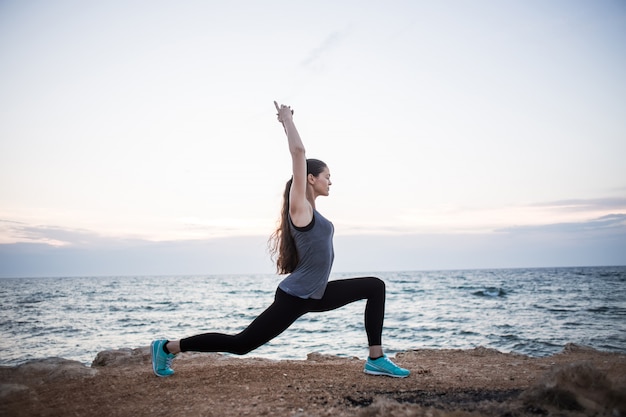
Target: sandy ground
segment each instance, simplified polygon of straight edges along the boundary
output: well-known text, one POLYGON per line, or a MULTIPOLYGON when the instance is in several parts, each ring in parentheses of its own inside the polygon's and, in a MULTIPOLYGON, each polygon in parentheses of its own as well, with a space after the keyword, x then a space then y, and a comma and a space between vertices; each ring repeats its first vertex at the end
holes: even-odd
POLYGON ((561 353, 550 357, 533 358, 482 348, 470 350, 417 350, 400 353, 394 358, 398 364, 413 371, 407 379, 364 375, 362 360, 311 354, 303 361, 274 361, 249 357, 239 358, 214 354, 182 354, 174 362, 175 376, 160 379, 152 374, 147 348, 100 352, 91 367, 58 358, 29 362, 19 367, 0 367, 0 416, 161 416, 174 414, 180 416, 387 416, 626 416, 626 355, 602 352, 569 344, 561 353))

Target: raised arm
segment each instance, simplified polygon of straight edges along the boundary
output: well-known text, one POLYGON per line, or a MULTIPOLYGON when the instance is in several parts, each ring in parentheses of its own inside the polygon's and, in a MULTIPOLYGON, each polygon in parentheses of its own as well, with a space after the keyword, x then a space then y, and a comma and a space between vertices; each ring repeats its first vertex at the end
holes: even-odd
POLYGON ((295 226, 302 227, 307 226, 311 221, 313 217, 313 208, 311 204, 307 199, 307 169, 305 149, 299 134, 293 121, 293 112, 289 106, 281 105, 279 106, 277 102, 274 103, 278 112, 278 119, 283 125, 288 141, 289 149, 292 159, 293 181, 291 187, 289 205, 289 210, 292 221, 295 226))

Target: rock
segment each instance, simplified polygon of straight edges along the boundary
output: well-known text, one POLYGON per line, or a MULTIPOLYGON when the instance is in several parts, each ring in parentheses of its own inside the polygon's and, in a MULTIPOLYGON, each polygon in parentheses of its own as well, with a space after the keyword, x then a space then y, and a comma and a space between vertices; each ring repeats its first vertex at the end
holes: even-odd
POLYGON ((91 365, 93 367, 116 366, 141 365, 149 365, 151 360, 150 355, 150 347, 142 347, 134 349, 126 348, 115 350, 107 350, 98 353, 91 365))
POLYGON ((258 416, 338 417, 444 417, 506 416, 528 417, 547 416, 625 417, 626 354, 593 351, 539 358, 502 354, 487 350, 415 350, 396 354, 400 364, 413 372, 409 378, 399 380, 365 375, 361 372, 362 364, 353 359, 315 353, 311 354, 308 361, 296 360, 269 361, 265 359, 201 353, 182 353, 174 364, 178 374, 163 380, 152 375, 147 348, 102 351, 93 368, 59 358, 33 362, 17 367, 0 367, 0 416, 85 416, 96 417, 125 416, 150 417, 172 410, 189 417, 212 415, 223 417, 258 416), (97 372, 96 376, 87 380, 76 376, 86 372, 97 372))
POLYGON ((497 355, 504 355, 504 353, 492 348, 488 348, 483 346, 479 346, 470 351, 469 349, 468 353, 473 356, 477 356, 481 357, 497 355))
POLYGON ((591 347, 586 346, 582 345, 578 345, 573 343, 567 343, 564 347, 562 353, 586 353, 597 352, 597 350, 591 347))
POLYGON ((622 388, 615 388, 608 377, 588 362, 579 362, 555 367, 552 371, 548 372, 537 385, 524 393, 522 397, 528 404, 541 404, 561 410, 584 412, 588 415, 626 415, 626 391, 622 388))
POLYGON ((0 400, 2 400, 16 394, 24 392, 28 390, 28 386, 20 384, 14 383, 2 383, 0 386, 0 400))
POLYGON ((51 381, 63 378, 77 378, 92 377, 97 374, 97 370, 88 367, 77 361, 69 360, 61 358, 48 358, 44 359, 34 360, 25 363, 14 368, 15 374, 21 378, 39 378, 44 382, 51 381))
POLYGON ((350 358, 335 356, 336 355, 322 354, 317 352, 314 352, 307 354, 307 361, 322 362, 335 361, 339 361, 358 360, 358 358, 354 357, 350 358))

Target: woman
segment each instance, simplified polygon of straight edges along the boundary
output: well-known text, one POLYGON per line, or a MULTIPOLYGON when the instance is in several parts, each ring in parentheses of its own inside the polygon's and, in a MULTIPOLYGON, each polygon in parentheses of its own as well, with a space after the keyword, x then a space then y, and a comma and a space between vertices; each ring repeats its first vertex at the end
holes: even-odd
POLYGON ((316 210, 315 201, 318 196, 328 196, 331 183, 329 169, 323 162, 313 159, 306 159, 304 146, 293 121, 293 111, 287 106, 274 103, 287 137, 292 160, 293 176, 286 184, 280 225, 271 238, 271 249, 276 258, 278 273, 289 274, 278 286, 274 302, 243 331, 235 335, 216 333, 206 333, 175 341, 155 340, 151 345, 153 372, 162 378, 172 375, 171 363, 177 353, 184 351, 211 352, 225 352, 243 355, 264 344, 280 334, 305 313, 329 311, 366 298, 365 325, 369 347, 369 356, 364 367, 364 372, 373 375, 385 375, 395 377, 407 377, 410 372, 392 363, 383 352, 381 341, 385 300, 385 284, 379 278, 369 277, 328 281, 334 257, 332 239, 334 230, 333 225, 316 210))

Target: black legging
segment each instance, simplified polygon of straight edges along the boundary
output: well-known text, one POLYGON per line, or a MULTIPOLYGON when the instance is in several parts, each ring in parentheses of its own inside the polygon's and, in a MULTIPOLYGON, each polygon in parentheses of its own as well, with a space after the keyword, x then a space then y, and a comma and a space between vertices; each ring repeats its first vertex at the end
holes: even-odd
POLYGON ((321 312, 333 310, 362 299, 367 299, 365 310, 365 329, 367 334, 369 346, 381 345, 381 337, 384 317, 385 299, 385 285, 383 281, 374 277, 366 277, 329 281, 324 296, 320 299, 304 299, 290 295, 279 288, 276 293, 274 302, 245 329, 237 335, 230 335, 218 333, 206 333, 179 340, 181 351, 214 352, 225 352, 242 355, 250 352, 279 335, 301 316, 309 312, 321 312))

